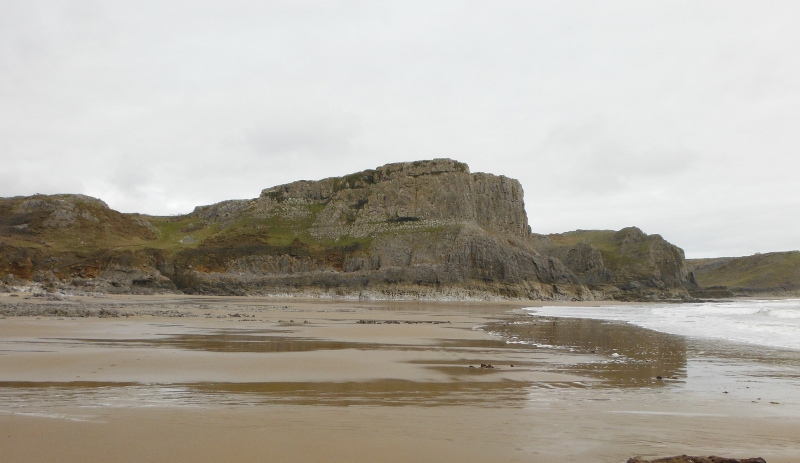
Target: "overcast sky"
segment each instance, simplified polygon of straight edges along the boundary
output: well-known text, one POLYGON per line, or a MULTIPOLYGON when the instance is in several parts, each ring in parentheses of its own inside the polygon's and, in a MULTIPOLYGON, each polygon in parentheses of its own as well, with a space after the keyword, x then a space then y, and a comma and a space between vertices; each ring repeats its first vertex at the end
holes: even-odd
POLYGON ((176 215, 224 199, 256 197, 263 188, 292 181, 341 175, 393 162, 448 157, 468 163, 473 170, 518 178, 523 185, 530 224, 535 232, 548 233, 579 229, 618 229, 632 224, 681 246, 690 258, 800 249, 800 1, 668 1, 518 1, 324 2, 284 1, 61 1, 3 0, 0 4, 0 197, 41 193, 83 193, 103 199, 118 211, 176 215))

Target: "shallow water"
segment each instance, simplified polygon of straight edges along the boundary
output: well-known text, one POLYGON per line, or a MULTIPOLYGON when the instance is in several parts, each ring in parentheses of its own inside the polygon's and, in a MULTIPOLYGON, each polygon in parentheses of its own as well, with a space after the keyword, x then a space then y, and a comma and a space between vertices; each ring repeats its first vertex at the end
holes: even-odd
MULTIPOLYGON (((708 336, 681 336, 643 328, 632 322, 615 320, 610 315, 606 318, 576 318, 593 309, 600 309, 599 315, 608 314, 621 318, 625 314, 635 313, 639 310, 650 314, 651 308, 625 308, 615 312, 616 307, 582 308, 561 307, 553 310, 527 309, 528 314, 508 324, 499 324, 488 327, 516 342, 530 343, 573 352, 587 352, 607 358, 607 363, 594 361, 583 365, 572 365, 570 369, 583 367, 586 373, 618 384, 645 386, 649 384, 668 384, 675 392, 686 391, 707 395, 734 394, 740 398, 800 406, 800 351, 732 341, 708 336), (567 318, 540 315, 545 313, 571 316, 567 318)), ((691 309, 687 307, 669 310, 678 311, 691 309)))
MULTIPOLYGON (((489 318, 496 320, 476 328, 494 336, 481 339, 432 339, 429 344, 362 342, 355 339, 328 339, 309 336, 303 325, 221 329, 176 323, 154 324, 160 331, 147 336, 127 337, 52 338, 25 341, 58 349, 60 344, 68 349, 87 347, 109 352, 156 348, 171 351, 197 351, 234 356, 241 354, 279 355, 334 350, 409 352, 428 355, 428 360, 405 360, 448 378, 442 382, 394 379, 354 382, 329 381, 223 382, 39 382, 9 381, 0 383, 0 401, 6 406, 45 406, 58 403, 85 406, 159 406, 278 403, 332 405, 473 405, 520 406, 547 390, 586 390, 633 389, 672 392, 688 391, 705 394, 735 394, 738 398, 800 405, 800 351, 731 342, 710 337, 688 337, 643 328, 633 321, 676 314, 673 318, 691 318, 687 311, 695 310, 694 319, 708 319, 708 314, 751 313, 738 305, 733 308, 697 308, 696 303, 683 306, 603 307, 548 307, 498 313, 494 309, 489 318), (574 375, 579 379, 568 381, 537 381, 514 375, 527 371, 574 375), (497 369, 480 369, 480 363, 492 363, 497 369), (568 314, 568 317, 542 316, 546 313, 568 314), (589 312, 597 318, 579 318, 589 312), (548 351, 562 354, 547 358, 548 351), (624 315, 633 320, 619 321, 624 315)), ((791 311, 791 300, 787 308, 780 304, 771 307, 784 320, 791 311)), ((416 315, 429 312, 414 307, 406 312, 416 315)), ((393 307, 380 310, 405 313, 393 307)), ((359 325, 359 320, 347 320, 346 324, 359 325)), ((469 314, 479 309, 470 307, 469 314)))
POLYGON ((659 333, 620 323, 606 323, 585 319, 566 319, 522 316, 510 321, 486 325, 483 329, 506 338, 510 345, 533 345, 572 354, 581 360, 577 363, 562 366, 563 370, 602 380, 604 384, 619 387, 655 387, 664 386, 686 378, 687 358, 687 344, 682 337, 659 333))
POLYGON ((521 407, 525 405, 527 395, 531 390, 541 387, 554 388, 575 386, 562 384, 544 386, 529 382, 506 381, 422 382, 389 379, 363 382, 286 382, 154 384, 87 382, 46 383, 12 382, 0 383, 0 401, 3 405, 1 412, 12 412, 34 409, 40 412, 52 408, 71 406, 90 408, 101 407, 124 408, 162 407, 253 406, 271 404, 344 406, 362 405, 381 406, 436 406, 457 405, 521 407))

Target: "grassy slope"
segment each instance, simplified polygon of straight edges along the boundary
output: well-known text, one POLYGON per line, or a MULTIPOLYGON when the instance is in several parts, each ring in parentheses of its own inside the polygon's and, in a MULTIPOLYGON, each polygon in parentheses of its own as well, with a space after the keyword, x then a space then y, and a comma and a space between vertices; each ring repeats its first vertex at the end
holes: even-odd
MULTIPOLYGON (((340 260, 342 255, 368 250, 372 237, 358 238, 343 236, 335 240, 320 240, 311 235, 311 229, 318 215, 324 208, 325 204, 310 204, 296 207, 291 212, 276 210, 265 217, 243 212, 233 223, 207 223, 194 214, 179 216, 149 216, 137 214, 124 214, 93 203, 73 198, 74 210, 78 212, 88 212, 98 220, 79 218, 68 226, 56 227, 44 225, 50 216, 51 210, 43 210, 25 214, 14 213, 14 208, 27 198, 0 198, 0 245, 21 250, 27 249, 42 255, 70 253, 75 256, 94 256, 105 251, 128 252, 159 250, 166 256, 219 253, 221 257, 234 257, 248 253, 275 255, 283 254, 304 255, 330 261, 332 252, 334 260, 340 260), (140 226, 142 219, 152 224, 153 230, 140 226), (16 228, 24 223, 26 228, 16 228)), ((41 197, 51 202, 57 197, 41 197)))
POLYGON ((195 247, 203 240, 213 235, 219 231, 218 226, 208 226, 197 217, 189 215, 182 216, 166 217, 146 216, 142 217, 150 222, 157 231, 155 240, 144 243, 136 243, 132 247, 139 249, 148 247, 170 251, 177 251, 182 249, 195 247), (181 240, 190 237, 182 243, 181 240))
POLYGON ((254 217, 245 213, 235 222, 227 226, 209 225, 193 230, 203 224, 197 219, 189 216, 173 222, 155 220, 150 222, 161 232, 158 244, 164 248, 177 253, 180 264, 201 265, 209 270, 222 271, 226 259, 252 255, 278 255, 307 256, 316 259, 341 263, 344 254, 357 252, 368 248, 372 238, 356 238, 344 236, 337 240, 317 240, 310 232, 316 217, 324 207, 321 203, 302 206, 306 210, 301 214, 293 214, 285 215, 278 212, 264 217, 254 217), (187 236, 193 237, 196 241, 191 244, 181 244, 179 240, 187 236))
POLYGON ((108 208, 93 200, 89 201, 70 195, 60 195, 52 196, 38 195, 33 197, 21 198, 0 198, 0 243, 9 246, 54 252, 89 252, 121 246, 143 245, 155 239, 153 232, 136 223, 136 215, 123 214, 108 208), (46 206, 19 213, 19 207, 25 200, 41 200, 46 206), (52 211, 57 209, 70 214, 70 218, 62 221, 54 220, 52 211), (71 203, 71 208, 67 209, 59 205, 59 201, 71 203))
POLYGON ((123 250, 143 246, 155 240, 157 234, 135 215, 123 214, 110 209, 101 202, 91 198, 74 195, 37 195, 32 197, 0 198, 0 275, 11 274, 18 278, 31 280, 39 270, 52 271, 58 278, 81 277, 94 277, 104 264, 112 261, 129 266, 145 265, 152 260, 152 253, 137 255, 123 250))
POLYGON ((613 271, 632 266, 638 263, 638 259, 633 256, 646 255, 649 245, 647 241, 635 244, 635 249, 628 249, 626 253, 622 253, 620 243, 614 240, 614 236, 617 232, 613 230, 578 230, 559 234, 552 234, 548 236, 556 246, 572 246, 582 241, 585 241, 599 250, 603 258, 604 264, 609 270, 613 271))
POLYGON ((778 289, 800 289, 800 251, 759 254, 745 257, 718 259, 699 259, 687 260, 687 264, 693 268, 699 285, 703 287, 724 286, 732 288, 761 289, 765 290, 778 289))

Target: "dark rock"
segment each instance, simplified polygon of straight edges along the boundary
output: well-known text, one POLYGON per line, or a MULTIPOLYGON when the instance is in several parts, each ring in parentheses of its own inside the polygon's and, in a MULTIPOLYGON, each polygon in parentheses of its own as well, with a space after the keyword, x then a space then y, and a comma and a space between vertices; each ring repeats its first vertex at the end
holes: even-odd
POLYGON ((695 456, 679 455, 681 456, 676 456, 651 460, 645 460, 639 457, 630 458, 626 463, 767 463, 763 458, 752 458, 740 459, 726 458, 714 456, 703 457, 701 456, 695 456))
POLYGON ((722 286, 713 286, 715 287, 701 288, 694 289, 690 291, 691 296, 702 299, 719 299, 732 298, 736 296, 728 287, 722 286))

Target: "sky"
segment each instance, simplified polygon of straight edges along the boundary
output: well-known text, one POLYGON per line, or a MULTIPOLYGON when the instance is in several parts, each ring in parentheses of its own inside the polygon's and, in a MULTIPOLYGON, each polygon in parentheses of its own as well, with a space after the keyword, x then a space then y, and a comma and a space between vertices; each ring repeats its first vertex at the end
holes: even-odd
POLYGON ((100 197, 116 210, 163 215, 189 213, 197 205, 258 196, 262 189, 291 181, 343 175, 389 163, 446 157, 468 163, 472 171, 515 177, 522 183, 529 220, 534 233, 554 233, 577 229, 618 229, 633 225, 682 247, 688 257, 732 256, 800 249, 800 2, 794 1, 402 1, 242 1, 122 0, 108 1, 3 0, 0 4, 0 196, 77 193, 100 197))

